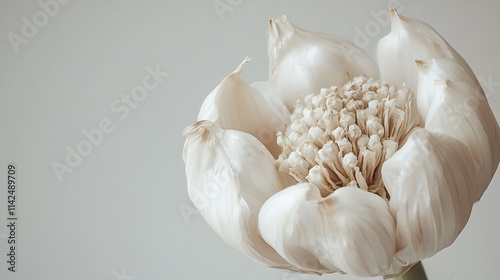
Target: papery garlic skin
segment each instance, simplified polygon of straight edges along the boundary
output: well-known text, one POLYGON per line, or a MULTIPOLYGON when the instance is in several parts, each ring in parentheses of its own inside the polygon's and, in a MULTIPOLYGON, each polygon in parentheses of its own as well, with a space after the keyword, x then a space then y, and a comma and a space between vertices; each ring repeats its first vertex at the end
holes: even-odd
POLYGON ((327 35, 305 31, 293 25, 286 17, 286 15, 276 19, 271 19, 269 23, 270 27, 268 47, 269 63, 269 82, 276 87, 279 95, 287 107, 291 111, 298 100, 309 94, 317 92, 322 88, 327 88, 335 85, 340 86, 354 77, 361 75, 377 79, 378 73, 376 66, 370 57, 363 51, 347 41, 327 35))
POLYGON ((258 230, 257 219, 262 204, 272 195, 284 188, 284 182, 281 175, 274 167, 274 159, 266 148, 253 136, 243 132, 234 130, 225 130, 208 121, 200 121, 182 131, 186 139, 183 152, 188 192, 190 198, 202 216, 217 234, 228 244, 260 263, 268 266, 289 269, 294 269, 276 253, 274 249, 264 242, 258 230))
POLYGON ((258 82, 251 85, 246 84, 239 76, 242 70, 244 64, 251 60, 249 58, 245 58, 235 71, 228 76, 208 95, 203 103, 198 116, 198 120, 209 120, 213 122, 218 126, 225 129, 233 129, 243 131, 253 135, 261 141, 269 150, 276 157, 281 151, 276 141, 276 133, 284 128, 284 125, 289 122, 289 113, 285 106, 277 96, 273 87, 266 82, 258 82))

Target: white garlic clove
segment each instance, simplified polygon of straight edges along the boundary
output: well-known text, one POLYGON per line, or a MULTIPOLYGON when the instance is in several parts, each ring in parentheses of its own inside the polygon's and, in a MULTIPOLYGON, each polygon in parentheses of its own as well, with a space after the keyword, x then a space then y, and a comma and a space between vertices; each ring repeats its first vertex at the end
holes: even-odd
POLYGON ((379 196, 354 187, 342 187, 323 199, 317 187, 309 183, 301 183, 285 189, 272 196, 263 206, 259 215, 259 229, 265 241, 276 249, 279 254, 289 262, 300 269, 312 272, 328 273, 335 272, 343 272, 360 276, 372 276, 381 275, 387 272, 397 274, 398 270, 394 266, 399 262, 393 258, 396 249, 395 244, 395 226, 386 201, 379 196))
MULTIPOLYGON (((461 65, 466 72, 475 79, 475 84, 479 84, 469 66, 456 50, 453 49, 446 40, 439 35, 431 26, 419 20, 402 16, 397 13, 395 9, 391 9, 391 32, 383 38, 379 40, 377 48, 377 56, 381 80, 396 85, 401 85, 404 83, 412 92, 417 93, 418 81, 419 72, 414 60, 424 60, 434 58, 448 58, 454 60, 461 65)), ((426 115, 428 108, 419 102, 418 109, 422 115, 426 115)))
POLYGON ((269 82, 277 87, 279 96, 291 112, 297 101, 309 94, 319 92, 321 88, 329 88, 333 86, 340 86, 354 77, 360 75, 376 78, 378 74, 376 66, 370 57, 360 49, 348 42, 332 36, 305 31, 293 25, 285 16, 275 19, 270 19, 268 51, 269 59, 269 82))
POLYGON ((475 201, 479 199, 489 184, 497 168, 500 158, 500 149, 498 145, 500 141, 500 130, 483 90, 475 82, 474 76, 471 77, 462 64, 450 59, 435 59, 417 62, 420 68, 419 89, 417 97, 418 104, 427 108, 427 115, 421 114, 425 121, 425 130, 443 133, 460 141, 465 145, 473 158, 476 165, 476 176, 474 183, 475 201))
POLYGON ((186 128, 183 133, 186 138, 183 152, 189 197, 205 220, 220 237, 228 244, 247 255, 254 260, 264 265, 292 270, 296 270, 276 253, 262 238, 258 230, 258 214, 264 202, 274 194, 284 188, 284 183, 274 164, 275 160, 263 145, 252 135, 237 130, 227 130, 217 127, 213 122, 206 121, 199 121, 193 125, 186 128))
POLYGON ((245 58, 238 68, 228 76, 207 96, 202 105, 198 116, 198 120, 209 120, 213 122, 218 126, 225 129, 234 129, 249 133, 259 139, 273 155, 274 157, 278 156, 281 150, 276 141, 276 133, 284 128, 289 121, 289 113, 287 109, 275 93, 275 89, 266 82, 258 82, 251 85, 246 84, 239 76, 244 64, 251 59, 245 58))
POLYGON ((390 195, 389 205, 391 213, 396 221, 396 239, 398 251, 395 256, 405 265, 410 265, 435 254, 453 243, 468 221, 475 199, 473 190, 476 184, 474 172, 475 164, 464 144, 453 138, 441 133, 429 132, 422 128, 417 128, 412 132, 403 146, 390 158, 383 164, 382 173, 384 183, 390 195))

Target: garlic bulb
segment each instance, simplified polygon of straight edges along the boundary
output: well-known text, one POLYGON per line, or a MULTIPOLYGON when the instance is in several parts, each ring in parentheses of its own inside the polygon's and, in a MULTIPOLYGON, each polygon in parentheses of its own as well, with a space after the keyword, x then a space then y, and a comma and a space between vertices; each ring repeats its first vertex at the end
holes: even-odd
POLYGON ((207 97, 200 110, 199 121, 185 130, 184 156, 189 195, 209 225, 229 244, 263 265, 304 273, 347 273, 359 276, 378 276, 391 277, 405 272, 422 259, 430 257, 453 243, 468 222, 474 203, 480 199, 495 173, 500 160, 500 130, 483 91, 468 64, 436 31, 423 22, 398 15, 395 10, 391 10, 391 33, 378 42, 380 80, 371 58, 350 43, 328 36, 305 31, 294 26, 284 17, 270 21, 269 46, 269 82, 247 85, 240 79, 241 65, 231 74, 207 97), (262 128, 278 133, 271 144, 261 137, 262 128), (269 119, 278 119, 273 126, 269 119))

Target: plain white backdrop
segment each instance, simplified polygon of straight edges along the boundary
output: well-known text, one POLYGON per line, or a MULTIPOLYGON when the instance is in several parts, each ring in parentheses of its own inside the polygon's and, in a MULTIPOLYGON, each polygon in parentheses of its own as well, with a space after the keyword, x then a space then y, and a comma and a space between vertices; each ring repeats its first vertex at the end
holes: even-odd
MULTIPOLYGON (((278 280, 307 279, 360 279, 344 275, 300 276, 260 266, 223 243, 194 210, 187 196, 182 157, 182 129, 195 121, 199 107, 205 96, 247 56, 253 57, 241 76, 248 82, 267 79, 267 20, 285 14, 297 25, 305 29, 337 35, 351 41, 355 40, 373 57, 377 40, 389 32, 390 25, 379 16, 393 6, 403 15, 418 18, 430 24, 461 53, 481 80, 496 117, 500 119, 500 39, 498 35, 500 1, 384 1, 352 0, 332 1, 194 0, 96 1, 68 0, 43 8, 49 0, 35 1, 0 1, 0 163, 0 219, 0 279, 88 280, 231 279, 274 279, 278 280), (16 273, 7 271, 7 184, 6 179, 7 163, 16 163, 18 169, 16 273)), ((480 202, 476 205, 468 225, 453 245, 424 262, 430 280, 497 279, 500 259, 499 187, 500 177, 498 173, 480 202)))

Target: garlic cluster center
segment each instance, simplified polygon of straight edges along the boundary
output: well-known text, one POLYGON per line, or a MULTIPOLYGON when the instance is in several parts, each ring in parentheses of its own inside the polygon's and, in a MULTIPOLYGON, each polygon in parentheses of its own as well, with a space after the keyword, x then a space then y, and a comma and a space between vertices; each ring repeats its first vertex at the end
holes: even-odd
POLYGON ((293 176, 298 182, 309 182, 318 187, 322 196, 326 197, 337 189, 346 186, 356 187, 377 194, 388 201, 390 198, 385 188, 381 173, 382 164, 398 150, 408 133, 415 125, 411 118, 411 92, 403 85, 400 89, 385 82, 376 81, 360 76, 348 82, 342 87, 322 88, 319 94, 310 94, 297 104, 285 132, 278 132, 277 143, 283 149, 277 161, 278 169, 293 176))

